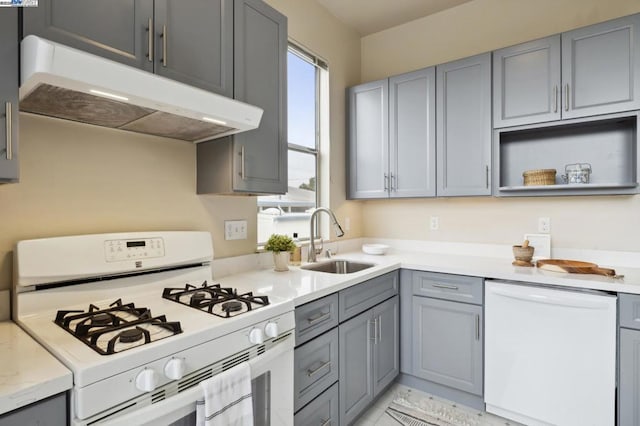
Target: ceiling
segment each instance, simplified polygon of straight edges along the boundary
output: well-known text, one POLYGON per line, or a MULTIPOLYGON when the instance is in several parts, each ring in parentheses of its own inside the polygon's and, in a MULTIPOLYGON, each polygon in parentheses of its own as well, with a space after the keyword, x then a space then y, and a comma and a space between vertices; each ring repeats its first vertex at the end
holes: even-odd
POLYGON ((354 28, 363 36, 380 31, 463 4, 472 0, 350 0, 315 0, 327 8, 333 15, 346 24, 354 28))

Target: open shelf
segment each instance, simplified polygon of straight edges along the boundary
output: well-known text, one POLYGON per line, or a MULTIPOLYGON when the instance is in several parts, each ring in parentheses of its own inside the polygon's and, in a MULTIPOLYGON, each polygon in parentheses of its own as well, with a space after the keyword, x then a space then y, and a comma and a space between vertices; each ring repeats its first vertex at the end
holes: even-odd
POLYGON ((515 186, 504 186, 499 188, 500 191, 508 192, 527 191, 553 191, 576 190, 610 189, 619 189, 636 188, 639 184, 632 182, 630 183, 604 183, 600 184, 596 183, 580 184, 567 184, 545 185, 515 186))

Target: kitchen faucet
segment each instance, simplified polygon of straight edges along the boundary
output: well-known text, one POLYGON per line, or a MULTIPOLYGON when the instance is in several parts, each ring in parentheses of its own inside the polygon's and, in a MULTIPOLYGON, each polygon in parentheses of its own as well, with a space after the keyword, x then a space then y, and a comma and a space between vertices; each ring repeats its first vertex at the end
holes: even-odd
POLYGON ((323 207, 318 207, 312 212, 310 220, 310 245, 308 255, 308 262, 316 262, 316 256, 321 253, 322 249, 322 238, 321 241, 321 245, 319 249, 315 249, 315 219, 318 213, 323 211, 328 214, 331 218, 333 222, 335 232, 337 237, 342 237, 344 233, 334 214, 330 209, 323 207))

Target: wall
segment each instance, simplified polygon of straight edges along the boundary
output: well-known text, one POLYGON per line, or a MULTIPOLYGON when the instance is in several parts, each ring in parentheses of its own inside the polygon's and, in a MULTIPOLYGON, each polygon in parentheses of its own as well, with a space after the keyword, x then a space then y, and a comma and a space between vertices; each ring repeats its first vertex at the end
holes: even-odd
MULTIPOLYGON (((156 230, 202 230, 211 232, 216 257, 227 257, 255 252, 256 230, 256 198, 244 196, 197 196, 195 186, 195 145, 180 141, 130 133, 21 113, 19 127, 21 179, 19 183, 0 185, 0 290, 11 288, 12 250, 18 240, 74 234, 156 230), (243 218, 249 221, 248 240, 224 242, 223 230, 224 220, 243 218)), ((289 35, 329 61, 331 75, 331 114, 331 206, 337 210, 339 218, 350 217, 355 226, 359 223, 361 203, 345 202, 344 187, 344 87, 358 83, 359 78, 360 40, 358 35, 341 24, 312 0, 282 0, 270 2, 289 17, 289 35)), ((352 226, 350 236, 361 237, 361 227, 352 226)))
MULTIPOLYGON (((551 217, 552 246, 559 247, 639 251, 640 247, 640 196, 611 196, 607 197, 556 197, 509 199, 485 198, 431 199, 396 201, 367 201, 363 205, 364 235, 371 237, 392 237, 414 239, 511 244, 521 240, 523 233, 536 232, 538 216, 551 217), (440 230, 429 231, 429 216, 440 216, 440 230)), ((452 9, 362 38, 361 82, 368 81, 461 58, 618 17, 640 12, 640 3, 636 0, 541 0, 535 1, 513 0, 475 0, 452 9)))

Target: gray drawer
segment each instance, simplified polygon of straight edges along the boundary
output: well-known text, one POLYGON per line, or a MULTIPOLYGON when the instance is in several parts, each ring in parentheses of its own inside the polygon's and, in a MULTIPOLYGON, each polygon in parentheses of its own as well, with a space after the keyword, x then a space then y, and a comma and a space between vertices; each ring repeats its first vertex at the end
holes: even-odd
POLYGON ((297 413, 294 417, 294 426, 339 426, 339 386, 337 382, 297 413))
POLYGON ((295 308, 296 335, 296 345, 300 345, 338 325, 338 292, 295 308))
POLYGON ((483 304, 483 278, 466 276, 437 273, 417 271, 413 271, 412 276, 413 295, 422 296, 481 305, 483 304))
POLYGON ((295 387, 294 406, 294 410, 297 411, 308 403, 339 379, 338 327, 333 330, 323 335, 322 335, 295 349, 294 356, 294 383, 295 387))
POLYGON ((619 326, 634 329, 640 329, 640 295, 619 293, 619 326))
POLYGON ((339 292, 339 321, 342 322, 364 311, 397 294, 398 290, 399 275, 398 271, 394 271, 369 280, 351 287, 339 292))
POLYGON ((56 395, 2 415, 0 415, 0 426, 30 425, 49 426, 65 426, 68 424, 67 411, 67 397, 66 392, 56 395))

